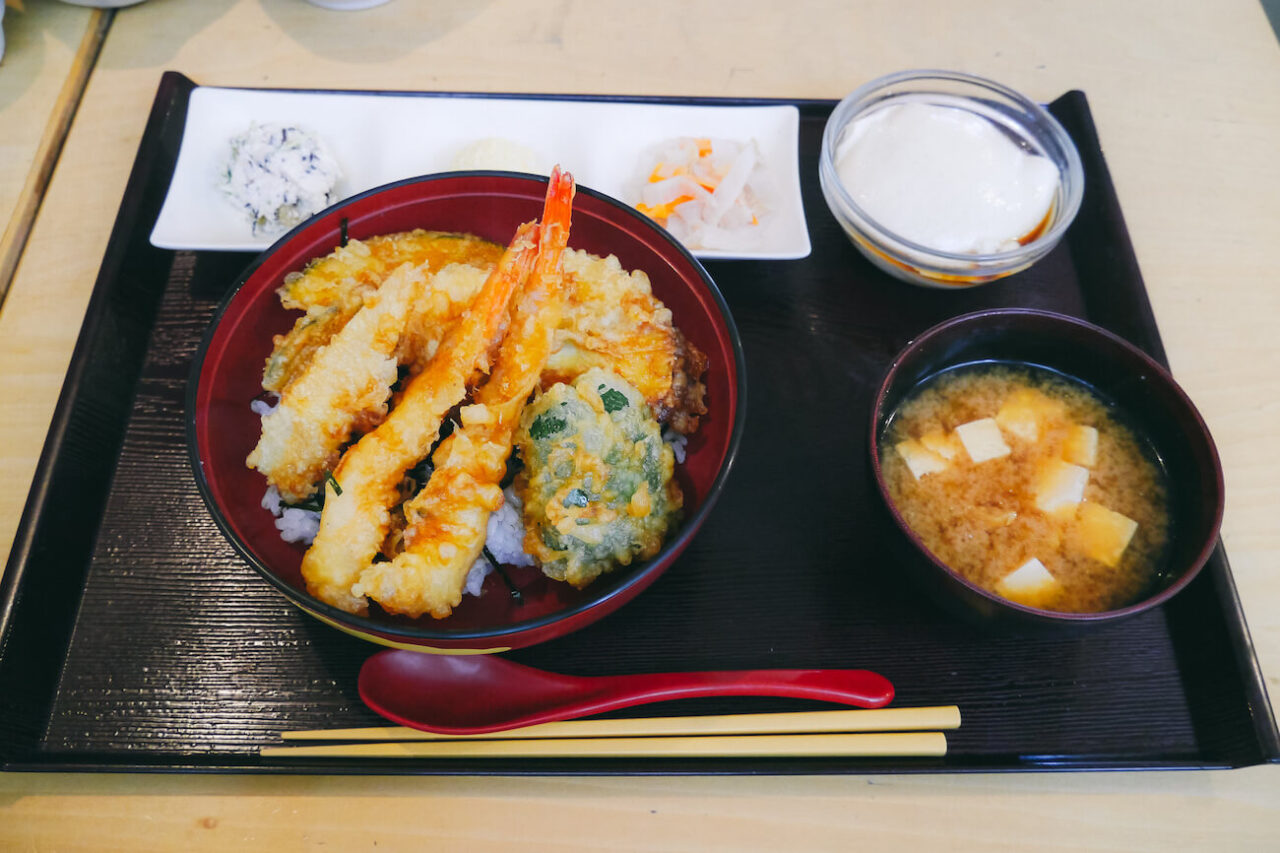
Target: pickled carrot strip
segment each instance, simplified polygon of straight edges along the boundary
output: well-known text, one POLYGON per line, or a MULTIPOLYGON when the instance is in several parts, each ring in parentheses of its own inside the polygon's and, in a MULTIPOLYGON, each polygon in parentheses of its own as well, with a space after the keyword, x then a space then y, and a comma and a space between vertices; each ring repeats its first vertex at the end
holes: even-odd
POLYGON ((687 169, 683 166, 678 166, 670 167, 664 162, 660 161, 655 167, 648 178, 648 183, 658 183, 671 178, 687 174, 687 169), (664 172, 664 168, 668 168, 670 171, 664 172))
POLYGON ((686 202, 694 200, 694 196, 686 195, 681 195, 669 202, 651 207, 642 203, 636 205, 637 210, 655 220, 663 222, 671 216, 677 206, 686 202))

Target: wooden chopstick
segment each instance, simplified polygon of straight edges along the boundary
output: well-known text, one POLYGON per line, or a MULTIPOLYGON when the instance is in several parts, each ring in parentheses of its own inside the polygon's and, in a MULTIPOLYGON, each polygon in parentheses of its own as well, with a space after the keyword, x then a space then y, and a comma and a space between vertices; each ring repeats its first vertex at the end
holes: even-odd
POLYGON ((755 735, 737 736, 582 738, 508 740, 481 740, 430 742, 391 742, 262 748, 259 755, 273 758, 486 758, 645 757, 758 757, 765 756, 808 757, 945 756, 947 747, 945 734, 941 732, 897 732, 891 733, 755 735))
POLYGON ((557 722, 479 735, 451 735, 428 732, 405 727, 384 727, 320 730, 284 731, 280 736, 285 740, 398 741, 511 740, 562 738, 590 738, 703 736, 817 733, 888 732, 956 729, 960 724, 960 711, 956 705, 929 707, 749 714, 617 719, 594 719, 557 722))
POLYGON ((24 184, 20 192, 11 218, 0 237, 0 305, 4 300, 31 232, 39 209, 47 190, 58 159, 114 16, 115 10, 95 9, 90 14, 87 26, 62 87, 53 106, 24 184))

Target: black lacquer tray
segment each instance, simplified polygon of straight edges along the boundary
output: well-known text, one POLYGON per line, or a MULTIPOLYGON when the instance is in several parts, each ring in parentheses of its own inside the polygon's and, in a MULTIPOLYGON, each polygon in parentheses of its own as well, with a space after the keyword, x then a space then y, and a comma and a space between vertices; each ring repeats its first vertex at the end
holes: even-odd
MULTIPOLYGON (((926 602, 895 571, 874 506, 864 435, 874 388, 894 353, 914 335, 946 317, 996 305, 1036 307, 1086 317, 1164 358, 1159 337, 1083 93, 1069 92, 1050 106, 1079 145, 1088 181, 1082 209, 1062 246, 1028 272, 973 291, 930 291, 893 282, 855 252, 822 202, 816 179, 819 142, 832 102, 799 102, 801 182, 814 252, 802 261, 708 262, 742 332, 750 387, 747 429, 725 494, 693 545, 656 585, 621 611, 573 635, 509 655, 531 665, 577 674, 772 667, 862 667, 885 673, 897 686, 896 706, 959 704, 965 720, 944 759, 669 759, 263 760, 258 748, 279 743, 279 731, 380 725, 356 696, 357 669, 376 648, 332 629, 295 609, 240 560, 220 535, 197 493, 184 446, 183 401, 190 360, 219 300, 251 255, 159 251, 147 242, 172 174, 193 82, 170 72, 161 81, 0 590, 0 767, 6 770, 139 770, 369 773, 821 773, 1059 769, 1232 767, 1280 760, 1280 741, 1222 548, 1192 585, 1162 609, 1081 634, 995 635, 956 621, 926 602)), ((630 713, 715 713, 807 709, 810 703, 743 699, 675 703, 630 713)), ((760 102, 681 100, 702 105, 760 102)))

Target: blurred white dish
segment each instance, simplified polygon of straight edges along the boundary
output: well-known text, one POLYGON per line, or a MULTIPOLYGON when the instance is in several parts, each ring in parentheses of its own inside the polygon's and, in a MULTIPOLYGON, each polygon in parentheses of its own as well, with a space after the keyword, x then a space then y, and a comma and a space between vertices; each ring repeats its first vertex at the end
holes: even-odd
POLYGON ((388 2, 388 0, 306 0, 314 5, 333 10, 358 10, 370 8, 388 2))
POLYGON ((139 4, 146 0, 62 0, 62 2, 80 6, 100 8, 117 8, 139 4))
POLYGON ((776 207, 751 250, 732 251, 690 250, 701 258, 797 259, 809 255, 810 243, 800 195, 798 161, 798 110, 792 106, 704 106, 605 101, 331 93, 197 87, 191 95, 180 152, 166 199, 150 238, 153 245, 168 249, 258 251, 275 241, 270 235, 254 235, 242 214, 222 199, 217 188, 218 171, 225 163, 228 140, 254 121, 293 124, 318 134, 335 156, 345 176, 336 189, 339 199, 400 179, 449 170, 462 148, 491 136, 512 141, 573 172, 579 183, 621 199, 647 146, 675 136, 702 135, 755 140, 775 179, 776 207))

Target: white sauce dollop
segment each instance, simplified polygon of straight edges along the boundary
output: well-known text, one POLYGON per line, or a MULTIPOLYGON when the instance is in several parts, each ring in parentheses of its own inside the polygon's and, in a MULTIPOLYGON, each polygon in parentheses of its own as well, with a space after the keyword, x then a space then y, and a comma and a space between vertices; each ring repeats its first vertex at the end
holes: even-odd
POLYGON ((546 175, 550 171, 535 151, 515 141, 499 137, 490 137, 477 140, 466 145, 456 153, 451 163, 452 170, 500 170, 522 172, 546 175))
POLYGON ((1048 158, 1023 150, 990 120, 966 109, 921 102, 888 105, 852 121, 836 151, 837 175, 858 205, 881 226, 908 240, 933 249, 956 253, 987 254, 1017 248, 1020 240, 1035 232, 1048 214, 1059 184, 1058 170, 1048 158))

